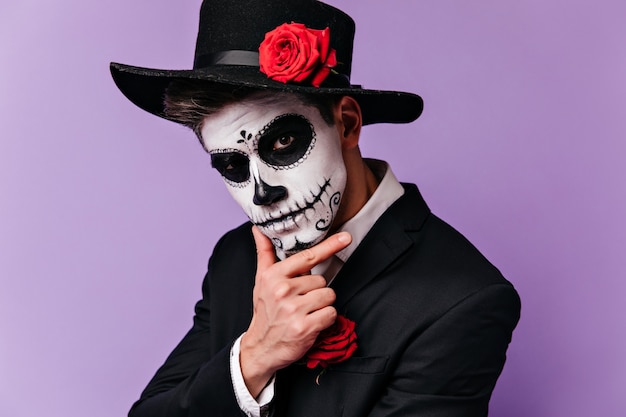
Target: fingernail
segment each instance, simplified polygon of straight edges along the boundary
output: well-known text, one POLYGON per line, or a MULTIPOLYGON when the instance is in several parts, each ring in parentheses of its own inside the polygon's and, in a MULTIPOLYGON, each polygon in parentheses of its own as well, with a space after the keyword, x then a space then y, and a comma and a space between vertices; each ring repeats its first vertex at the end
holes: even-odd
POLYGON ((337 235, 337 238, 340 243, 347 243, 351 242, 351 236, 349 233, 345 232, 342 232, 337 235))

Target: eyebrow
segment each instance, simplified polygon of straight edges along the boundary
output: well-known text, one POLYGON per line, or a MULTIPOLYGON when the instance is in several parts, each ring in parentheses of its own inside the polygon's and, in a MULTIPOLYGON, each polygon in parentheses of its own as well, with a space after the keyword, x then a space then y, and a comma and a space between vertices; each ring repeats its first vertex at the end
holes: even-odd
MULTIPOLYGON (((230 147, 210 149, 206 149, 209 154, 210 155, 224 153, 230 153, 235 152, 246 156, 249 154, 245 151, 252 151, 256 147, 256 143, 252 148, 248 145, 246 145, 246 141, 241 138, 237 138, 239 139, 235 139, 236 143, 242 145, 248 149, 241 149, 230 147)), ((251 133, 247 133, 244 129, 239 134, 247 140, 254 138, 254 137, 251 133), (242 136, 245 132, 247 136, 242 136)))
POLYGON ((276 135, 278 133, 284 133, 280 130, 287 128, 291 125, 293 126, 294 122, 304 123, 314 132, 313 126, 309 120, 304 116, 300 114, 294 113, 286 113, 276 117, 266 124, 257 135, 257 137, 259 140, 268 136, 272 135, 276 135))
MULTIPOLYGON (((288 124, 293 122, 296 118, 310 126, 312 132, 314 132, 312 124, 306 116, 296 113, 285 113, 277 116, 267 123, 264 126, 256 135, 245 129, 240 130, 239 134, 235 140, 237 144, 244 144, 254 139, 253 148, 251 150, 257 149, 257 145, 259 140, 273 134, 282 133, 279 129, 288 127, 288 124)), ((213 150, 207 151, 210 155, 220 153, 238 152, 246 156, 248 155, 240 149, 232 148, 217 148, 213 150)))
MULTIPOLYGON (((208 151, 209 155, 212 156, 222 155, 227 156, 234 153, 239 154, 243 156, 248 157, 248 155, 244 152, 238 149, 232 148, 220 148, 208 151)), ((213 161, 211 158, 211 165, 213 161)))

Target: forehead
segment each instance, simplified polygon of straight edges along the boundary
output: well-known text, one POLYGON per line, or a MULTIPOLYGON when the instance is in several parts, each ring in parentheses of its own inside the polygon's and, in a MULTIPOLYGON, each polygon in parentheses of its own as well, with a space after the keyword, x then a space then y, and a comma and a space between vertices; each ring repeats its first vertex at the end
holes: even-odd
POLYGON ((297 114, 303 116, 315 127, 324 122, 317 108, 304 103, 296 97, 286 94, 281 94, 269 99, 258 99, 252 98, 228 104, 218 111, 205 118, 201 130, 202 140, 207 150, 211 151, 221 149, 238 149, 241 145, 237 142, 241 139, 243 131, 254 136, 270 123, 279 117, 286 114, 297 114))

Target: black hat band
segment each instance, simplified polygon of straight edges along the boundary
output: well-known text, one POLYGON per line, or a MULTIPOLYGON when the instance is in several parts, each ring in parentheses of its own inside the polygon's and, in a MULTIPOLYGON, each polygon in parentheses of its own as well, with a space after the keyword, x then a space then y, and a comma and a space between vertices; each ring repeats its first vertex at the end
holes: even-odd
POLYGON ((194 65, 195 68, 201 68, 216 65, 231 65, 254 66, 259 67, 259 53, 257 52, 242 50, 230 50, 226 51, 222 51, 201 55, 196 57, 194 65))
MULTIPOLYGON (((260 67, 259 60, 259 52, 240 50, 229 50, 227 51, 222 51, 196 56, 194 64, 194 68, 198 69, 218 65, 234 65, 245 66, 260 67)), ((333 85, 350 87, 350 81, 348 76, 344 74, 333 72, 335 81, 333 85)))

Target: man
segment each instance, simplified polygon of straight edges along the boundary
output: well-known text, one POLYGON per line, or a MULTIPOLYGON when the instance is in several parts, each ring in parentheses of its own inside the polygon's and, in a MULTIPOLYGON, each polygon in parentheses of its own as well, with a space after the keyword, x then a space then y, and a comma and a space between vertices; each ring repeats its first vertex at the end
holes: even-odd
POLYGON ((506 349, 519 316, 519 300, 514 289, 486 259, 456 231, 429 212, 415 185, 400 185, 385 162, 361 159, 358 144, 361 125, 381 122, 408 123, 421 115, 422 99, 414 94, 363 89, 349 83, 354 22, 341 11, 314 0, 204 1, 193 70, 167 71, 112 64, 111 71, 120 90, 140 108, 193 128, 234 199, 239 203, 251 221, 226 234, 218 243, 211 258, 192 327, 153 378, 131 410, 131 416, 377 416, 486 416, 489 398, 504 363, 506 349))

